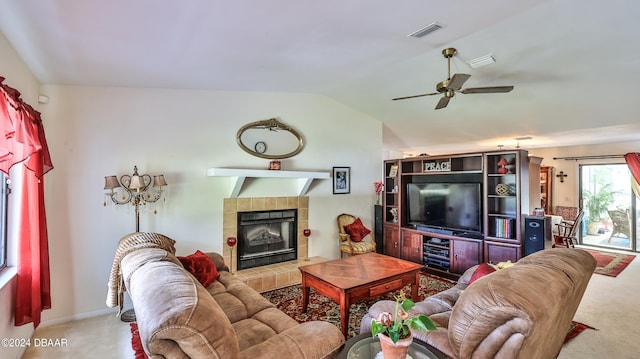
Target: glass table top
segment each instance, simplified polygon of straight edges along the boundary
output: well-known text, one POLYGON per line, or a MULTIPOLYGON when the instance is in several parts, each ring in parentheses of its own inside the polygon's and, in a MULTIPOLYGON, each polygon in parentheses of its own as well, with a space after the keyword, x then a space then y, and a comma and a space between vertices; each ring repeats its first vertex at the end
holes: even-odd
MULTIPOLYGON (((376 337, 367 336, 353 344, 349 349, 346 357, 350 359, 374 359, 381 350, 379 339, 376 337)), ((409 348, 408 357, 415 359, 437 359, 440 357, 437 356, 427 348, 414 341, 409 348)), ((381 354, 376 358, 382 358, 382 354, 381 354)))

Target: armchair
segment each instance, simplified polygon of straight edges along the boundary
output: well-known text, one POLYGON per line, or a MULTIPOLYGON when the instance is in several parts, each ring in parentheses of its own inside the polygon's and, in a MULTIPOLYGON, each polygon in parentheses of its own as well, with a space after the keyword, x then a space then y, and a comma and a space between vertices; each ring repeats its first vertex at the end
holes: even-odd
POLYGON ((364 226, 359 218, 352 215, 342 213, 337 218, 337 222, 339 233, 339 245, 342 258, 346 254, 350 256, 372 252, 376 252, 376 245, 370 234, 372 232, 364 226))
POLYGON ((608 240, 609 244, 613 236, 625 235, 627 238, 631 238, 630 223, 630 218, 628 212, 623 210, 609 210, 608 213, 613 223, 613 228, 610 236, 608 240))

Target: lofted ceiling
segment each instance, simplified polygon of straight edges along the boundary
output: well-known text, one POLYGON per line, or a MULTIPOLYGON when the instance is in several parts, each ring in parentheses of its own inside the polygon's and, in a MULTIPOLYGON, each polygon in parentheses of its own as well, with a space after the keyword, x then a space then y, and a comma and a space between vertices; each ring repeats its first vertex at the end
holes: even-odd
POLYGON ((415 0, 336 0, 314 1, 288 0, 193 0, 178 2, 147 0, 76 1, 0 0, 0 29, 39 80, 45 84, 173 88, 236 91, 300 92, 322 94, 384 122, 384 143, 391 150, 408 153, 442 153, 518 146, 528 148, 640 140, 640 105, 635 88, 640 78, 640 1, 519 0, 451 1, 415 0), (391 98, 433 92, 437 83, 446 79, 447 63, 440 51, 447 47, 457 47, 458 53, 452 60, 451 72, 471 74, 464 87, 512 85, 516 88, 507 94, 456 94, 446 109, 434 110, 440 95, 393 102, 391 98), (497 63, 475 69, 470 68, 464 61, 492 53, 497 63), (407 35, 435 21, 444 27, 420 39, 407 35))

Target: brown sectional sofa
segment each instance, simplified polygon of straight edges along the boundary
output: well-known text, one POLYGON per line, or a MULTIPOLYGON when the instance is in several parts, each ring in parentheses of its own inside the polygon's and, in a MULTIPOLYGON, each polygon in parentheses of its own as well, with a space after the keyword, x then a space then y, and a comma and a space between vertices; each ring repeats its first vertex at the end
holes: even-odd
MULTIPOLYGON (((557 357, 586 288, 596 265, 595 259, 586 251, 570 248, 555 248, 537 252, 521 259, 513 266, 487 275, 468 285, 469 280, 477 266, 466 271, 454 287, 418 302, 411 312, 412 317, 423 313, 430 317, 439 328, 435 331, 413 333, 415 337, 435 347, 451 358, 520 358, 529 359, 557 357)), ((372 306, 361 322, 361 333, 370 332, 371 320, 381 312, 392 312, 395 304, 391 301, 380 301, 372 306)))
POLYGON ((298 358, 303 359, 335 357, 342 347, 345 339, 338 328, 330 323, 317 321, 300 324, 282 312, 258 293, 236 278, 228 270, 221 256, 215 253, 206 253, 214 262, 220 274, 217 281, 205 288, 184 268, 174 254, 162 248, 139 248, 125 255, 120 262, 122 279, 134 305, 139 332, 145 351, 150 358, 222 358, 226 359, 245 358, 298 358))

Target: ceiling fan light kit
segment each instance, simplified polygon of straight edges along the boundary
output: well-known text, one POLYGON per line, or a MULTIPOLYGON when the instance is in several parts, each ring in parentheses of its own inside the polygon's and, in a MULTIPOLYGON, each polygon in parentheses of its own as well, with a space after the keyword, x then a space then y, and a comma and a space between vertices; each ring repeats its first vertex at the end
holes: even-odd
MULTIPOLYGON (((401 100, 432 95, 443 94, 443 96, 439 101, 435 108, 436 110, 444 108, 447 106, 451 98, 453 98, 456 92, 464 94, 493 93, 504 93, 512 91, 514 87, 512 86, 505 86, 483 87, 462 89, 463 84, 469 79, 471 75, 458 73, 451 76, 451 59, 458 51, 454 48, 447 48, 442 51, 442 55, 447 59, 448 68, 447 73, 447 80, 439 82, 436 86, 436 91, 438 92, 417 95, 394 98, 391 100, 401 100)), ((495 60, 492 55, 488 55, 495 63, 495 60)), ((485 61, 491 61, 486 59, 485 59, 485 61)))

